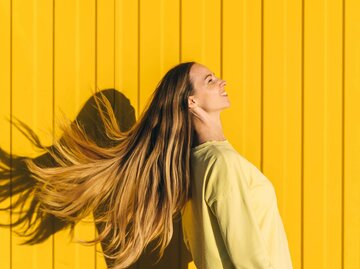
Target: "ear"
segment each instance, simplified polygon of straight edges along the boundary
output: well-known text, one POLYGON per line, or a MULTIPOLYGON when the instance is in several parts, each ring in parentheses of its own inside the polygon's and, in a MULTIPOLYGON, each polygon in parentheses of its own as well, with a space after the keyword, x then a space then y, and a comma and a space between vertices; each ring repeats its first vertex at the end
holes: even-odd
POLYGON ((198 104, 196 103, 194 95, 192 95, 188 97, 188 104, 189 108, 192 108, 198 104))

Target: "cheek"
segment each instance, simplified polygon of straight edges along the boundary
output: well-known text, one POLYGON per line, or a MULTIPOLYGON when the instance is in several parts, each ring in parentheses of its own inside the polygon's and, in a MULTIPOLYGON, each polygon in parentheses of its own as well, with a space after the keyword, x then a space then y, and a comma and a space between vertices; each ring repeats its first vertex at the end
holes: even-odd
POLYGON ((204 90, 202 91, 197 96, 197 100, 200 107, 204 108, 208 106, 209 104, 210 103, 211 103, 214 98, 213 96, 204 90))
POLYGON ((210 92, 206 94, 202 94, 202 95, 198 97, 198 102, 200 107, 206 111, 209 112, 219 109, 222 105, 222 101, 223 101, 219 95, 219 94, 211 92, 210 94, 210 92))

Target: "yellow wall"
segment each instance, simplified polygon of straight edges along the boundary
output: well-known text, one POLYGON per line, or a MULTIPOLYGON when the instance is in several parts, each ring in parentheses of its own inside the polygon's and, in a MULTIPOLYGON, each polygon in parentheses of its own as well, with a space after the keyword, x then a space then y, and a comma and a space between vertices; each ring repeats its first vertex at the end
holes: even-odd
MULTIPOLYGON (((157 83, 168 69, 181 61, 194 60, 204 64, 226 81, 231 107, 222 114, 225 134, 237 150, 257 166, 274 184, 278 199, 279 208, 287 234, 294 268, 313 269, 349 269, 360 268, 360 138, 360 15, 360 2, 356 0, 257 0, 181 0, 123 1, 69 0, 54 1, 28 0, 0 0, 0 147, 12 153, 35 156, 36 152, 26 140, 5 118, 18 117, 39 133, 47 145, 52 143, 46 133, 57 133, 53 123, 62 110, 72 120, 93 89, 115 87, 128 97, 138 116, 157 83)), ((68 232, 60 232, 44 243, 36 246, 19 246, 20 239, 8 229, 0 228, 0 269, 34 268, 105 268, 104 258, 95 254, 95 248, 69 242, 68 232)), ((76 229, 75 237, 90 238, 96 233, 93 225, 82 223, 76 229)), ((1 212, 0 220, 7 220, 10 216, 1 212)), ((145 264, 136 268, 146 268, 145 264)))

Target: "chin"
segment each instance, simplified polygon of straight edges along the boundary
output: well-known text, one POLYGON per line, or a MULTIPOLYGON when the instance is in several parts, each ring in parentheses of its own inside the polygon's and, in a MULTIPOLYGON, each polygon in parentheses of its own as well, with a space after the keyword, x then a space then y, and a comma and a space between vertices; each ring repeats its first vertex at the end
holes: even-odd
POLYGON ((230 102, 229 104, 225 106, 220 110, 226 110, 224 109, 230 108, 230 102))
POLYGON ((231 105, 230 101, 228 101, 228 104, 224 107, 225 109, 230 107, 231 105))

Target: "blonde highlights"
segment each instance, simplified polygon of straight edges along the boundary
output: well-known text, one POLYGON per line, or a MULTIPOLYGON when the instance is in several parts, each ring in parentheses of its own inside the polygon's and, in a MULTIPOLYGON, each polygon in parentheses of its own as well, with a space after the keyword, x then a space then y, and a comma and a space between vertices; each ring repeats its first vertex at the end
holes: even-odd
POLYGON ((105 255, 113 261, 113 268, 126 268, 136 261, 150 242, 156 240, 160 256, 171 240, 174 214, 181 210, 189 198, 190 172, 190 152, 193 132, 190 115, 188 111, 188 98, 193 90, 189 75, 190 68, 195 62, 187 62, 178 65, 169 70, 158 84, 145 109, 134 126, 129 131, 121 132, 110 103, 105 97, 96 97, 100 116, 104 125, 107 137, 115 143, 109 147, 101 147, 91 140, 78 122, 62 124, 63 136, 49 151, 56 164, 44 167, 29 159, 25 162, 35 180, 34 194, 39 204, 38 210, 67 222, 76 223, 93 212, 95 221, 103 227, 98 237, 87 243, 106 242, 103 246, 105 255))

